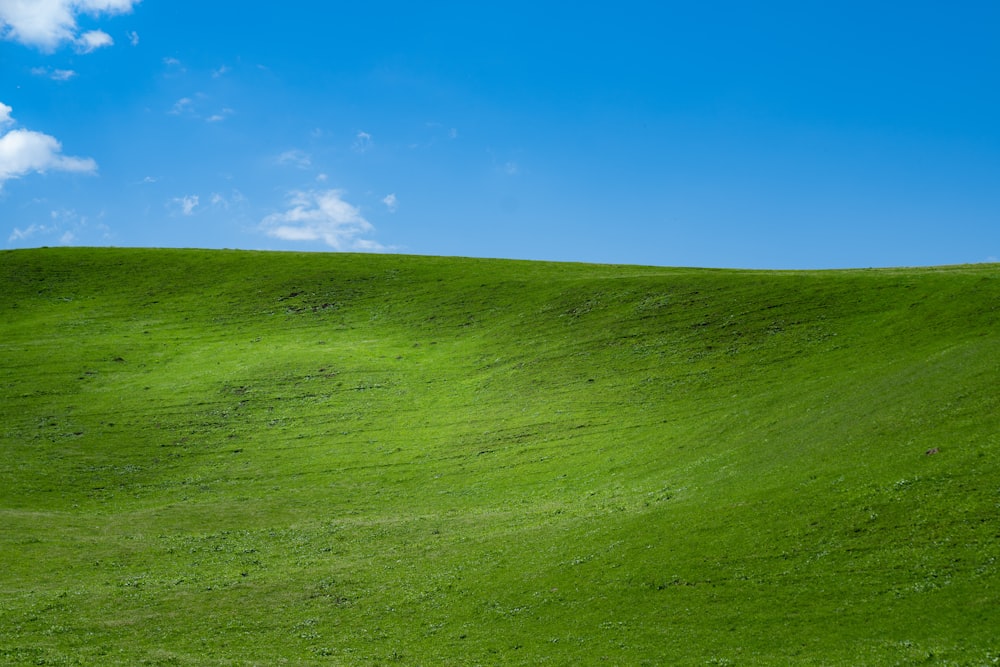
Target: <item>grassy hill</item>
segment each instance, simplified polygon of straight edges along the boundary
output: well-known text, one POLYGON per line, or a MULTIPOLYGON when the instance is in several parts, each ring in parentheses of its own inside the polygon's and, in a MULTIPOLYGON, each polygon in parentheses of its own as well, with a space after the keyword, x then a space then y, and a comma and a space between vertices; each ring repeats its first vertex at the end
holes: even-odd
POLYGON ((0 664, 185 665, 707 665, 987 665, 1000 663, 1000 269, 991 265, 922 269, 792 272, 701 270, 397 256, 107 249, 43 249, 0 253, 0 664))

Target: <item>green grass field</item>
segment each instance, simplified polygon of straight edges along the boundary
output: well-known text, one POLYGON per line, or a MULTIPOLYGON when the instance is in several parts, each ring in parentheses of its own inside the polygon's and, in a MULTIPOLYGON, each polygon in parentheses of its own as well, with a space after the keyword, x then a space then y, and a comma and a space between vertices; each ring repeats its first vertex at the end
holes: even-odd
POLYGON ((0 251, 0 663, 16 665, 994 665, 1000 660, 1000 266, 801 272, 703 270, 398 256, 108 249, 0 251))

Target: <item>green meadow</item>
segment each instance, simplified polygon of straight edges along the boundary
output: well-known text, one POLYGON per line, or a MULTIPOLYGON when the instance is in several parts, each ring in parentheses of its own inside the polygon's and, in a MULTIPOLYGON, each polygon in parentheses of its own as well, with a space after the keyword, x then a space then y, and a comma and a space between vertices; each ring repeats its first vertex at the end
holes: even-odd
POLYGON ((1000 266, 782 272, 637 267, 386 255, 80 248, 0 251, 0 665, 1000 665, 1000 266))

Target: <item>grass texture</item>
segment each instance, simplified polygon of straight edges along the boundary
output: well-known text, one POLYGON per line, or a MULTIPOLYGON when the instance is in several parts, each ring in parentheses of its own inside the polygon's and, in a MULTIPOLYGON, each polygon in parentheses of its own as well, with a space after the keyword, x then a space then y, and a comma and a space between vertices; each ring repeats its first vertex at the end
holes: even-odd
POLYGON ((991 265, 915 269, 783 272, 681 269, 402 256, 131 249, 41 249, 0 253, 0 663, 16 665, 992 665, 1000 662, 1000 269, 991 265))

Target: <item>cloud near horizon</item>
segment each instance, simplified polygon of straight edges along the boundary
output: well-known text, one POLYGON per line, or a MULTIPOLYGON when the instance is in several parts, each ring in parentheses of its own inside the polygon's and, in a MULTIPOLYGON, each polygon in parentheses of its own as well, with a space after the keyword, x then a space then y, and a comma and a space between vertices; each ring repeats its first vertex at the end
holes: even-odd
POLYGON ((269 236, 288 241, 321 241, 335 250, 378 251, 387 249, 376 242, 362 237, 375 231, 373 226, 361 215, 360 209, 344 200, 345 191, 337 189, 317 191, 292 191, 288 197, 288 210, 269 215, 262 220, 260 227, 269 236))
POLYGON ((99 219, 104 215, 98 216, 98 224, 94 224, 87 216, 80 215, 73 209, 57 209, 50 211, 47 222, 34 222, 23 228, 15 227, 7 238, 8 243, 16 243, 35 238, 45 238, 47 242, 54 242, 63 245, 71 245, 77 243, 82 237, 99 238, 103 241, 110 241, 113 237, 112 230, 99 219))
POLYGON ((0 38, 14 41, 50 53, 64 43, 73 43, 80 53, 89 53, 98 48, 111 45, 113 41, 109 35, 97 29, 78 35, 77 15, 127 14, 142 0, 0 0, 0 38))
MULTIPOLYGON (((91 158, 74 157, 62 155, 62 146, 57 139, 49 135, 25 129, 14 129, 0 135, 0 189, 9 180, 19 178, 31 173, 44 173, 50 170, 83 173, 93 173, 97 171, 97 163, 91 158)), ((7 126, 15 124, 10 106, 0 103, 0 133, 7 126)))

